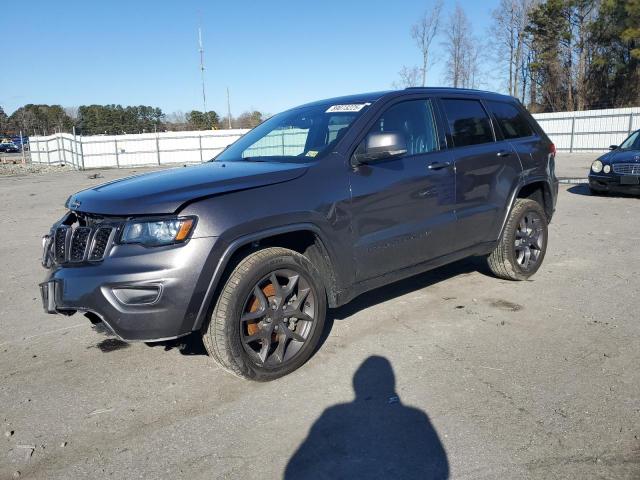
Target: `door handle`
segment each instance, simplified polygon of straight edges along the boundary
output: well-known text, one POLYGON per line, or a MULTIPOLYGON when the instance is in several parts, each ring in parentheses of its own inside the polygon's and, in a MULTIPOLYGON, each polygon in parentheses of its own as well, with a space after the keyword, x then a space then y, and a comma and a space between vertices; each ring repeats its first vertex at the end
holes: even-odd
POLYGON ((435 162, 428 165, 428 169, 433 170, 438 170, 446 168, 450 166, 452 164, 449 162, 435 162))
POLYGON ((506 157, 510 155, 511 153, 511 152, 506 150, 502 150, 497 153, 498 158, 499 157, 506 157))

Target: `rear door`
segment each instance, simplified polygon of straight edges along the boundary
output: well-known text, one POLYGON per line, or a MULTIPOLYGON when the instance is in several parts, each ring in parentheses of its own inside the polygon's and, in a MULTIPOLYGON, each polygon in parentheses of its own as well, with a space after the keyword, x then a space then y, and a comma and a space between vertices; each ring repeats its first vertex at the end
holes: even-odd
POLYGON ((485 102, 497 125, 503 137, 510 142, 517 153, 526 175, 535 173, 544 174, 548 163, 549 148, 548 145, 540 141, 540 137, 535 131, 533 127, 527 119, 527 115, 523 111, 523 107, 513 102, 500 101, 496 100, 490 100, 485 102), (536 173, 535 170, 542 170, 536 173))
POLYGON ((426 261, 448 252, 452 236, 455 232, 455 176, 452 159, 449 151, 445 149, 442 126, 439 131, 434 105, 430 98, 415 98, 396 102, 385 109, 369 126, 357 143, 361 143, 368 134, 374 132, 396 132, 404 135, 407 145, 407 151, 405 155, 353 168, 349 177, 352 191, 352 222, 357 281, 365 280, 426 261))
POLYGON ((448 132, 448 143, 452 148, 456 173, 456 202, 457 230, 455 238, 455 249, 460 250, 493 240, 501 222, 503 213, 515 183, 518 179, 522 169, 518 158, 510 143, 497 136, 490 118, 480 98, 466 97, 442 98, 440 104, 447 120, 448 132))

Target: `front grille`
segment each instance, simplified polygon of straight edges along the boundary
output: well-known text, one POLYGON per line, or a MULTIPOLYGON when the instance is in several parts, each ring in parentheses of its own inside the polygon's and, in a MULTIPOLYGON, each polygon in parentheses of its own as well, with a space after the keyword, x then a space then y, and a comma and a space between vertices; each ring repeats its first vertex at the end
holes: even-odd
POLYGON ((91 251, 89 254, 89 260, 96 261, 102 259, 107 249, 113 228, 111 227, 100 227, 96 229, 94 237, 91 251))
POLYGON ((88 226, 77 226, 73 228, 67 225, 63 225, 55 229, 53 236, 53 241, 49 244, 44 244, 46 249, 51 248, 51 252, 56 264, 62 264, 70 262, 78 263, 85 261, 101 261, 104 257, 109 247, 112 240, 112 234, 115 230, 115 226, 97 226, 93 228, 88 226))
POLYGON ((640 163, 622 163, 618 164, 613 164, 613 169, 614 173, 621 175, 629 175, 640 176, 640 163))
POLYGON ((62 263, 66 261, 67 251, 68 247, 67 238, 71 230, 68 226, 63 226, 56 229, 55 234, 53 245, 54 249, 54 258, 57 263, 62 263))
POLYGON ((89 238, 91 234, 91 228, 87 227, 77 227, 73 232, 71 239, 70 252, 70 262, 80 262, 84 260, 89 238))

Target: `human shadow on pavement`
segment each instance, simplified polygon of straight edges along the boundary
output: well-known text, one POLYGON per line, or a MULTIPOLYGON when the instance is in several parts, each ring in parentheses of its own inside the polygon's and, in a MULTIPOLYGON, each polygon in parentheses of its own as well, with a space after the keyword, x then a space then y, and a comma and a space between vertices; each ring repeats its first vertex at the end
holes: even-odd
POLYGON ((364 361, 352 378, 356 397, 353 402, 333 406, 326 409, 312 427, 307 437, 289 461, 284 476, 285 480, 314 479, 425 479, 432 480, 447 479, 449 475, 449 464, 445 450, 427 415, 420 410, 403 404, 395 390, 395 378, 391 364, 385 357, 371 356, 364 361))

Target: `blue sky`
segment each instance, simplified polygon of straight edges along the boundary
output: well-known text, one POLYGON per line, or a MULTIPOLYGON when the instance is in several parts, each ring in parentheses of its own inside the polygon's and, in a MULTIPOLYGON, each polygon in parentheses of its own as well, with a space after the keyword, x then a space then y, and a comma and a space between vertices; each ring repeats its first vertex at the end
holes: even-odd
MULTIPOLYGON (((199 14, 203 26, 208 108, 226 114, 226 86, 230 88, 232 114, 251 109, 272 113, 312 100, 352 93, 389 89, 402 66, 419 64, 419 55, 410 36, 410 26, 433 1, 415 0, 353 0, 191 1, 123 1, 83 2, 25 1, 12 10, 19 15, 10 21, 6 11, 2 31, 3 44, 14 66, 3 65, 0 75, 0 105, 9 113, 25 103, 46 103, 73 106, 89 103, 158 106, 166 113, 202 108, 197 35, 199 14)), ((490 12, 498 1, 460 0, 477 35, 483 38, 490 23, 490 12)), ((441 60, 430 73, 429 85, 444 85, 441 60)), ((454 1, 445 1, 445 19, 454 7, 454 1)), ((500 88, 489 80, 488 88, 500 88)))

